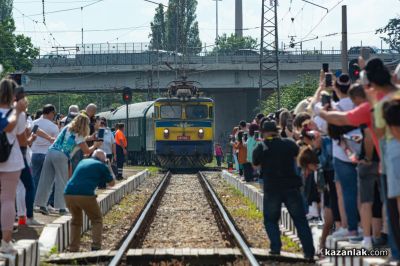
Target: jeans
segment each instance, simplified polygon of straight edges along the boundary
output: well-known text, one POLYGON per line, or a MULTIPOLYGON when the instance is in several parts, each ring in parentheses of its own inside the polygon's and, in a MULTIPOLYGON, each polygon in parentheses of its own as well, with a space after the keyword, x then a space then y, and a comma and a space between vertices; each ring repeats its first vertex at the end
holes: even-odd
POLYGON ((311 258, 314 256, 315 252, 311 230, 305 215, 305 211, 303 203, 303 199, 299 188, 290 189, 269 189, 264 191, 264 199, 263 203, 264 209, 263 211, 264 215, 264 224, 271 243, 270 246, 272 252, 279 253, 282 245, 280 237, 280 231, 278 222, 280 218, 281 214, 282 203, 284 203, 289 212, 290 215, 294 222, 303 248, 304 254, 306 258, 311 258))
POLYGON ((400 260, 400 249, 399 251, 400 243, 400 238, 396 237, 400 232, 398 223, 399 219, 399 215, 397 207, 397 203, 396 199, 387 199, 387 179, 386 175, 381 175, 381 190, 383 201, 386 207, 385 209, 387 217, 388 233, 388 242, 391 252, 392 257, 396 260, 400 260))
POLYGON ((33 218, 33 208, 35 193, 35 188, 33 179, 31 173, 30 169, 26 160, 25 155, 24 157, 24 161, 25 167, 21 172, 20 179, 23 184, 25 188, 25 194, 26 214, 27 218, 33 218))
POLYGON ((223 156, 217 155, 216 156, 217 166, 220 167, 221 167, 222 157, 223 156))
POLYGON ((68 180, 69 175, 68 166, 68 157, 62 152, 55 150, 49 150, 44 162, 42 172, 40 178, 36 196, 35 197, 35 206, 45 207, 48 201, 50 195, 52 191, 52 184, 55 183, 55 201, 54 207, 58 209, 65 209, 64 190, 68 180))
POLYGON ((348 221, 348 231, 357 231, 358 227, 358 223, 359 219, 357 201, 357 174, 356 165, 334 158, 333 163, 336 179, 340 182, 342 189, 344 205, 348 221))
MULTIPOLYGON (((32 156, 32 168, 31 166, 32 171, 32 175, 34 183, 34 196, 32 197, 35 197, 39 182, 40 177, 42 170, 43 164, 45 160, 46 154, 33 153, 32 156)), ((49 205, 54 206, 54 184, 53 186, 52 193, 49 199, 48 204, 49 205)))

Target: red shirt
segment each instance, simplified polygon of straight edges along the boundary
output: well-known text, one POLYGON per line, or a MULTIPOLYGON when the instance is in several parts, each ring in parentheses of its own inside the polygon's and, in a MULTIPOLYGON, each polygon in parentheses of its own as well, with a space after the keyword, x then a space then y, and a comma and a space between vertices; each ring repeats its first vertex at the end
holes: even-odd
POLYGON ((378 139, 373 129, 372 116, 371 110, 372 110, 371 106, 369 102, 365 102, 353 109, 345 113, 348 120, 352 126, 357 126, 357 127, 363 124, 367 125, 371 132, 371 136, 373 140, 376 149, 378 153, 380 152, 378 139))

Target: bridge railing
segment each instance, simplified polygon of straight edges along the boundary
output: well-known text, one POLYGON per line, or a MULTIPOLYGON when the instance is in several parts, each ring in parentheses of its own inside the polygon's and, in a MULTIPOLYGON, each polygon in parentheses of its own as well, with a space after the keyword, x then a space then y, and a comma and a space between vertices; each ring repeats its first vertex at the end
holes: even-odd
MULTIPOLYGON (((86 54, 60 55, 43 56, 33 61, 35 67, 52 67, 75 66, 91 66, 114 65, 143 65, 188 64, 214 64, 218 62, 220 64, 257 64, 261 58, 256 54, 226 54, 222 53, 218 55, 207 53, 185 56, 171 52, 158 53, 154 51, 150 51, 138 53, 126 53, 121 51, 117 53, 86 54)), ((338 50, 324 50, 326 51, 314 50, 310 51, 302 50, 304 51, 279 52, 278 58, 281 63, 323 62, 340 62, 342 53, 338 50)), ((385 52, 374 54, 386 62, 391 62, 396 60, 400 60, 400 53, 385 52)), ((349 54, 349 59, 357 58, 359 54, 349 54)))

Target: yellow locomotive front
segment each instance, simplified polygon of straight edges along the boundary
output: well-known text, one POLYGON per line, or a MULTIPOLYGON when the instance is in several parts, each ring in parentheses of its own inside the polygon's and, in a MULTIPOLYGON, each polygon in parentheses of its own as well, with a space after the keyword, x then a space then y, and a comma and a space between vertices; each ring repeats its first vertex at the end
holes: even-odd
POLYGON ((193 94, 183 93, 178 91, 173 97, 161 98, 156 100, 154 104, 155 149, 155 153, 161 166, 167 168, 199 168, 212 161, 213 155, 213 120, 214 104, 212 99, 203 97, 191 97, 193 94))

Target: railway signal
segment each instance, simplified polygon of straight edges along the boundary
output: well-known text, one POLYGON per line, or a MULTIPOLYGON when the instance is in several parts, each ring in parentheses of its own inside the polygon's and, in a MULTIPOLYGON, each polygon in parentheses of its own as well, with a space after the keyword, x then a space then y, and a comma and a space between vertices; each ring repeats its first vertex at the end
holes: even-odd
POLYGON ((123 100, 125 104, 127 104, 131 103, 132 99, 132 92, 130 88, 129 87, 125 87, 123 90, 123 100))
POLYGON ((354 82, 359 79, 361 70, 358 64, 358 59, 351 59, 349 63, 349 75, 352 81, 354 82))

